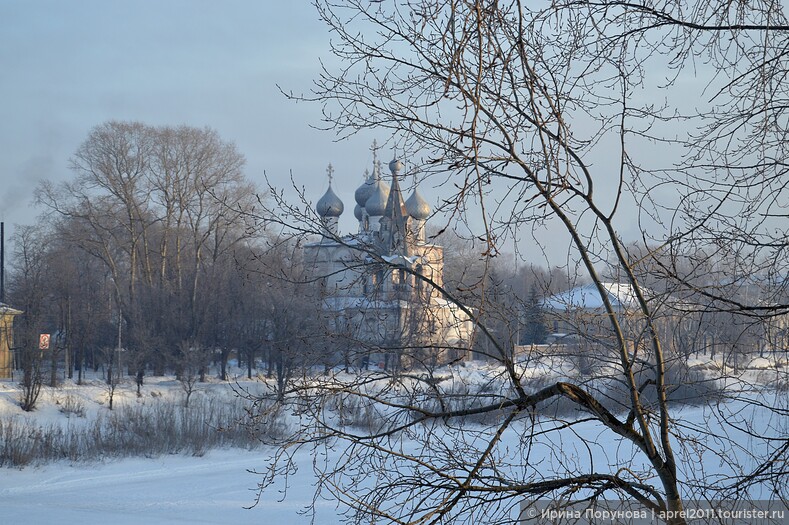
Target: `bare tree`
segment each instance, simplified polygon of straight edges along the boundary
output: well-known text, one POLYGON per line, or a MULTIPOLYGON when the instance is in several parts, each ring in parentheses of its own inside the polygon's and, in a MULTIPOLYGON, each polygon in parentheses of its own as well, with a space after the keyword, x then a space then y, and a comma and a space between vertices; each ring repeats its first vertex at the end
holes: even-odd
POLYGON ((115 394, 119 385, 123 384, 123 374, 121 360, 121 356, 123 351, 119 346, 111 347, 102 347, 100 351, 103 364, 105 368, 106 375, 104 383, 107 395, 108 409, 113 410, 114 406, 115 394))
POLYGON ((15 352, 18 366, 22 372, 21 384, 22 390, 20 405, 24 411, 34 410, 39 396, 43 380, 43 370, 44 352, 39 347, 39 335, 48 331, 49 298, 48 289, 50 283, 48 271, 46 249, 49 238, 47 231, 43 228, 30 226, 18 228, 13 239, 15 252, 12 277, 10 281, 10 298, 23 312, 16 324, 15 340, 16 344, 15 352))
POLYGON ((325 326, 321 322, 321 299, 314 283, 307 279, 303 263, 294 247, 277 245, 267 253, 267 269, 269 279, 277 279, 266 286, 264 299, 265 343, 268 347, 267 359, 268 375, 276 380, 275 395, 278 402, 284 401, 286 395, 293 387, 294 379, 307 376, 312 366, 325 364, 328 357, 321 351, 329 346, 325 326))
POLYGON ((56 186, 45 182, 38 188, 37 197, 52 212, 51 217, 60 221, 63 235, 60 245, 92 257, 103 267, 113 291, 113 300, 126 326, 123 346, 136 356, 130 360, 140 367, 134 371, 141 382, 146 366, 152 366, 155 372, 162 373, 184 339, 208 346, 206 327, 212 323, 216 300, 230 300, 227 294, 218 294, 212 286, 237 248, 253 234, 244 224, 243 218, 254 198, 254 189, 242 174, 244 160, 233 144, 225 142, 212 130, 187 127, 154 127, 135 122, 128 123, 112 121, 96 127, 74 155, 71 167, 75 174, 73 181, 56 186))
MULTIPOLYGON (((444 208, 469 224, 472 211, 481 219, 474 236, 484 241, 484 258, 495 257, 508 241, 534 237, 545 224, 561 227, 569 246, 566 273, 582 272, 602 301, 596 329, 605 331, 606 352, 598 357, 624 393, 614 403, 592 378, 549 378, 548 384, 533 384, 514 358, 510 340, 502 340, 486 316, 467 309, 501 368, 502 386, 476 398, 479 404, 457 408, 453 390, 417 376, 408 382, 386 375, 304 382, 298 390, 301 408, 313 418, 281 452, 286 459, 293 445, 337 439, 347 447, 337 460, 319 468, 319 486, 349 507, 356 522, 432 523, 480 520, 505 522, 524 497, 569 497, 580 493, 591 501, 613 492, 658 512, 670 512, 669 524, 683 524, 683 498, 738 495, 757 482, 766 482, 777 494, 785 494, 785 471, 779 467, 789 447, 779 424, 759 430, 721 416, 724 438, 685 424, 669 403, 675 361, 657 314, 668 298, 650 293, 638 274, 643 257, 634 256, 623 236, 623 224, 635 222, 629 210, 640 209, 639 236, 678 258, 708 243, 733 260, 729 276, 742 284, 748 263, 773 261, 785 247, 784 237, 759 231, 760 246, 773 246, 772 259, 747 248, 760 214, 777 215, 781 198, 759 206, 767 191, 783 185, 783 127, 774 125, 781 113, 787 28, 780 6, 768 2, 745 5, 571 2, 532 7, 521 2, 433 1, 390 3, 350 0, 342 2, 317 2, 318 12, 333 33, 332 53, 342 62, 338 70, 325 69, 309 98, 323 103, 327 127, 343 137, 367 127, 391 131, 398 149, 425 155, 421 176, 445 181, 444 208), (609 440, 627 443, 629 454, 600 463, 593 460, 600 445, 586 438, 586 459, 556 451, 552 461, 530 464, 531 452, 591 422, 609 440), (327 408, 327 401, 340 394, 354 396, 378 415, 380 427, 348 429, 327 408), (678 83, 695 53, 709 53, 713 65, 726 64, 727 69, 699 70, 699 95, 712 88, 715 102, 697 110, 685 106, 689 87, 678 83), (717 485, 697 479, 690 462, 706 449, 721 457, 731 477, 717 485), (610 275, 630 291, 634 310, 615 305, 606 286, 610 275), (685 156, 688 174, 645 153, 653 143, 665 158, 685 156), (639 95, 644 85, 661 82, 666 88, 662 105, 639 95), (742 450, 736 438, 742 431, 765 444, 763 453, 742 450), (464 427, 463 418, 489 416, 481 427, 464 427), (514 432, 520 446, 514 454, 503 441, 514 432), (576 417, 564 419, 556 403, 574 408, 576 417), (690 132, 679 138, 678 123, 688 123, 690 132), (752 80, 760 80, 758 95, 748 92, 752 80), (734 159, 723 144, 735 141, 734 159), (722 225, 736 233, 736 239, 722 234, 722 225), (755 219, 749 224, 736 223, 743 215, 755 219), (734 240, 739 252, 721 246, 734 240), (755 173, 770 183, 749 181, 755 173)), ((295 234, 319 233, 302 210, 284 205, 281 222, 291 225, 295 234)), ((664 275, 700 296, 730 304, 735 302, 681 278, 670 264, 664 275)), ((461 309, 464 302, 434 281, 420 277, 461 309)), ((478 293, 487 305, 490 285, 478 293)))
POLYGON ((184 406, 188 408, 191 396, 195 393, 198 381, 204 380, 204 372, 210 361, 210 354, 203 348, 196 347, 189 342, 185 341, 179 346, 180 354, 178 361, 178 370, 177 377, 185 394, 184 406))

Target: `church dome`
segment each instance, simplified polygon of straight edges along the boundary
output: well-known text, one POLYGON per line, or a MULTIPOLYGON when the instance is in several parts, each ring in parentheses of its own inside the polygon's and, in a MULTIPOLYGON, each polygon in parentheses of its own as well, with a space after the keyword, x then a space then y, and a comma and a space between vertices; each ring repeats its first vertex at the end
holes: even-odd
POLYGON ((383 216, 386 206, 390 190, 389 186, 381 181, 376 181, 374 191, 365 204, 365 208, 369 216, 383 216))
POLYGON ((321 199, 319 199, 316 205, 316 212, 322 217, 338 217, 344 212, 344 206, 342 202, 339 198, 333 191, 330 184, 328 189, 321 199))
POLYGON ((432 211, 430 206, 426 200, 419 194, 416 188, 405 203, 406 209, 409 215, 415 219, 420 220, 426 220, 430 215, 432 211))
POLYGON ((357 220, 360 221, 362 220, 363 216, 362 212, 363 208, 358 204, 356 204, 354 208, 354 215, 357 220))
POLYGON ((370 177, 365 177, 365 181, 355 191, 355 201, 360 207, 364 207, 367 201, 375 190, 375 180, 370 177))
POLYGON ((404 166, 404 164, 398 159, 396 158, 389 162, 389 168, 392 173, 396 175, 403 170, 404 166))

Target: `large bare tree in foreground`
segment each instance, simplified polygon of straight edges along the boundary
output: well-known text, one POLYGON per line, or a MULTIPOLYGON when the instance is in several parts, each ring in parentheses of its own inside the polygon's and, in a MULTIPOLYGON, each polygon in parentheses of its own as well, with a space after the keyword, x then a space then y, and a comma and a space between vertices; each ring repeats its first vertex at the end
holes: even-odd
MULTIPOLYGON (((785 389, 766 396, 739 383, 718 395, 737 398, 705 409, 708 427, 693 424, 671 398, 691 379, 673 340, 683 321, 709 308, 776 317, 787 310, 777 288, 745 279, 759 273, 774 284, 785 271, 786 227, 773 219, 785 217, 785 129, 787 24, 779 3, 586 2, 454 1, 376 2, 351 0, 317 2, 318 12, 331 29, 335 59, 317 81, 311 98, 323 103, 328 127, 345 136, 365 127, 391 131, 398 149, 423 155, 420 177, 443 188, 445 210, 468 226, 485 243, 483 258, 493 258, 513 240, 528 257, 544 252, 537 242, 543 227, 560 227, 569 246, 570 266, 586 276, 603 300, 594 331, 595 346, 585 357, 595 363, 576 373, 562 369, 536 379, 533 371, 546 365, 539 351, 516 356, 511 345, 489 328, 489 280, 479 279, 475 318, 489 358, 497 361, 499 376, 470 398, 461 373, 398 375, 366 372, 309 379, 288 392, 298 403, 301 424, 282 449, 264 486, 286 470, 294 446, 337 447, 338 453, 315 457, 319 491, 347 504, 352 521, 405 523, 502 522, 517 519, 516 507, 527 498, 629 498, 656 512, 674 512, 669 523, 684 523, 683 502, 690 498, 786 497, 787 442, 785 389), (604 285, 614 279, 628 291, 633 306, 625 311, 613 302, 604 285), (764 417, 756 418, 742 406, 764 404, 764 417), (716 472, 705 471, 711 456, 719 463, 716 472), (357 415, 351 425, 341 415, 350 410, 357 415), (743 287, 760 291, 742 299, 743 287)), ((307 215, 292 207, 281 212, 299 235, 314 230, 307 215)), ((438 293, 451 302, 458 298, 443 287, 438 293)))

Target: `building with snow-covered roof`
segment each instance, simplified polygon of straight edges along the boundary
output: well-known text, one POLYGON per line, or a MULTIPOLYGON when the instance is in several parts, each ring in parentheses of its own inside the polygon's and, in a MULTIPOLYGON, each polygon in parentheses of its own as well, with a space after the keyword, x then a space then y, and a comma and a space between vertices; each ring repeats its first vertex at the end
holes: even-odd
POLYGON ((432 209, 415 187, 408 199, 404 199, 400 185, 404 164, 398 158, 389 163, 391 181, 388 185, 382 178, 380 163, 374 159, 372 174, 368 172, 354 195, 356 203, 354 213, 359 224, 357 233, 342 236, 337 229, 337 221, 344 207, 331 188, 331 171, 329 188, 315 206, 324 228, 322 240, 305 245, 305 262, 309 270, 321 283, 325 311, 331 312, 335 329, 347 337, 348 345, 355 347, 362 361, 377 360, 385 366, 406 366, 444 362, 466 357, 473 327, 469 317, 460 307, 442 298, 437 288, 443 285, 444 252, 442 247, 426 241, 425 228, 432 209))
MULTIPOLYGON (((588 284, 559 293, 544 299, 541 303, 542 307, 549 310, 559 312, 577 311, 581 310, 588 311, 605 311, 604 298, 595 284, 588 284)), ((624 311, 631 308, 637 308, 636 295, 631 285, 611 282, 604 282, 600 284, 605 289, 605 296, 616 311, 624 311)))
MULTIPOLYGON (((657 330, 664 353, 676 357, 697 355, 721 356, 733 366, 756 355, 784 355, 789 345, 789 315, 783 311, 784 298, 776 294, 782 291, 770 283, 761 289, 754 285, 761 277, 755 276, 743 282, 741 293, 755 298, 731 296, 731 300, 762 305, 766 311, 775 310, 775 315, 755 317, 702 294, 681 297, 647 288, 642 288, 653 327, 657 330), (768 299, 764 300, 758 296, 766 291, 768 299)), ((619 346, 603 301, 604 296, 608 299, 620 325, 629 353, 638 350, 638 355, 647 360, 651 355, 650 335, 647 331, 648 326, 632 286, 624 283, 602 282, 603 296, 594 284, 580 286, 545 298, 539 303, 550 334, 548 341, 556 346, 605 359, 608 351, 619 351, 619 346)), ((720 285, 716 282, 712 288, 713 292, 720 293, 720 285)))
MULTIPOLYGON (((543 299, 540 304, 550 331, 549 341, 570 346, 577 350, 592 351, 603 357, 607 351, 618 351, 618 344, 605 303, 607 300, 618 320, 628 347, 627 351, 633 353, 637 347, 642 347, 648 338, 645 332, 646 324, 640 309, 635 291, 629 283, 601 282, 602 291, 594 284, 579 286, 543 299)), ((659 299, 651 290, 643 289, 646 301, 651 302, 659 299)), ((664 330, 667 324, 661 320, 654 319, 659 330, 664 330)), ((642 356, 647 353, 646 348, 642 356)))

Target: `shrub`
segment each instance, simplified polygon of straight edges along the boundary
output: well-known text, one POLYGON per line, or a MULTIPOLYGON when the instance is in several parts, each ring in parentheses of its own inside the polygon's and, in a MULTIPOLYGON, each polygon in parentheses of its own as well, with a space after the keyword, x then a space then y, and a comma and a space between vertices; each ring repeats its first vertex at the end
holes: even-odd
MULTIPOLYGON (((155 457, 159 455, 180 453, 201 456, 212 448, 227 447, 253 448, 261 444, 259 437, 250 432, 246 401, 237 398, 219 399, 211 397, 202 397, 194 400, 187 408, 177 401, 157 398, 150 404, 137 403, 118 407, 113 411, 100 411, 95 419, 79 424, 38 426, 32 419, 15 416, 0 420, 0 466, 17 467, 66 459, 72 461, 86 461, 135 456, 155 457)), ((85 407, 76 397, 68 396, 58 403, 61 411, 68 416, 74 414, 85 419, 85 407)), ((275 433, 285 427, 281 416, 274 413, 258 431, 275 433)))
POLYGON ((84 418, 86 414, 84 403, 77 397, 70 394, 63 399, 57 399, 55 402, 59 409, 59 411, 68 417, 72 415, 79 417, 84 418))

